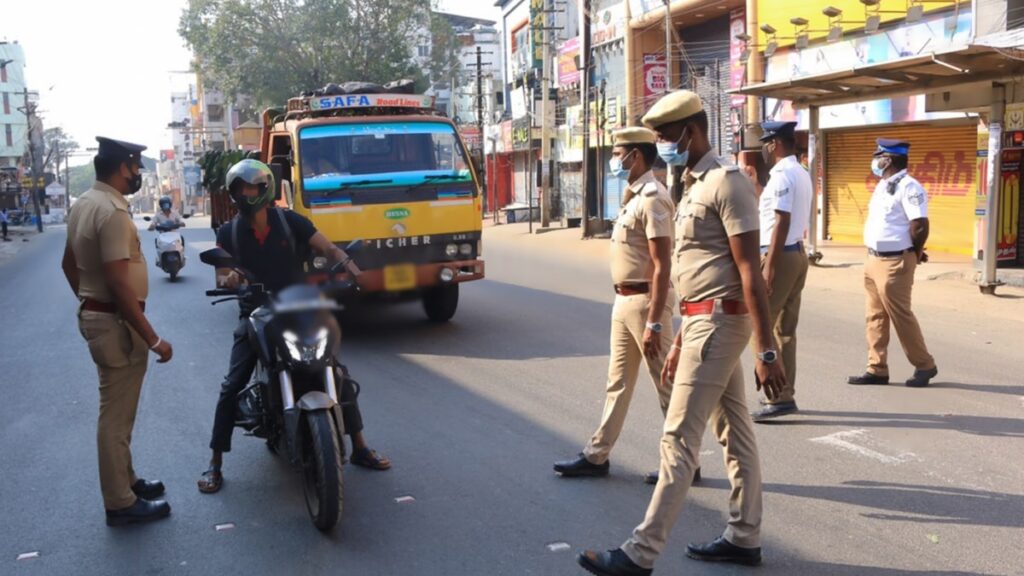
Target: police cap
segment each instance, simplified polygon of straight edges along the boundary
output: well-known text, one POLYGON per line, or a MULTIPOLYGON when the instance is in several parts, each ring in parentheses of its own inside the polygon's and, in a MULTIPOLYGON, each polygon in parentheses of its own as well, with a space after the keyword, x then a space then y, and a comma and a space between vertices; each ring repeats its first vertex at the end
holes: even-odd
POLYGON ((901 156, 909 156, 909 151, 910 143, 908 142, 895 139, 881 138, 876 139, 877 148, 873 155, 874 156, 879 156, 886 154, 901 156))
POLYGON ((657 136, 652 130, 642 127, 626 127, 613 132, 614 146, 645 144, 655 144, 657 141, 657 136))
POLYGON ((763 134, 759 140, 765 142, 777 138, 793 137, 797 123, 792 121, 771 121, 762 123, 763 134))
POLYGON ((148 148, 142 145, 127 142, 104 137, 97 136, 96 139, 99 144, 98 150, 96 156, 102 159, 120 162, 135 161, 142 167, 142 152, 148 148))
POLYGON ((700 98, 696 93, 686 90, 681 90, 668 93, 657 101, 642 118, 642 123, 649 128, 656 129, 661 126, 688 118, 703 110, 700 98))

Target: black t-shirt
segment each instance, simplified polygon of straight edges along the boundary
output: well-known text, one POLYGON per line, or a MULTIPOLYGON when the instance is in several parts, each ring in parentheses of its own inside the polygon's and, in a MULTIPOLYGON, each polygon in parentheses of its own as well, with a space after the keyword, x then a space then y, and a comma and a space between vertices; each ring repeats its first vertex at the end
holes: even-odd
POLYGON ((269 208, 267 215, 269 227, 267 235, 261 239, 257 237, 252 227, 244 220, 238 218, 220 227, 217 234, 217 244, 231 254, 241 266, 255 275, 257 282, 262 283, 267 290, 278 291, 288 286, 302 281, 304 257, 310 253, 309 241, 317 231, 310 220, 292 211, 269 208), (294 240, 294 250, 290 244, 286 231, 283 226, 280 215, 283 215, 289 226, 294 240), (234 246, 233 237, 237 238, 239 246, 234 246), (232 232, 233 226, 238 226, 237 233, 232 232))

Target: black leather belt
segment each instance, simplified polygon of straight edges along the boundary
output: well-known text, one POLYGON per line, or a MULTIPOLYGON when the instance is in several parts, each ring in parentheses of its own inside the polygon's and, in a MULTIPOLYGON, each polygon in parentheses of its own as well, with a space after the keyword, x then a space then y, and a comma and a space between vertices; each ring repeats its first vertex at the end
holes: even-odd
POLYGON ((650 283, 639 283, 637 284, 618 284, 614 285, 614 290, 617 295, 629 296, 639 294, 647 294, 650 290, 650 283))
POLYGON ((877 257, 891 257, 900 256, 908 252, 913 251, 913 248, 908 248, 903 250, 895 251, 890 251, 880 252, 870 248, 868 248, 869 255, 877 257))

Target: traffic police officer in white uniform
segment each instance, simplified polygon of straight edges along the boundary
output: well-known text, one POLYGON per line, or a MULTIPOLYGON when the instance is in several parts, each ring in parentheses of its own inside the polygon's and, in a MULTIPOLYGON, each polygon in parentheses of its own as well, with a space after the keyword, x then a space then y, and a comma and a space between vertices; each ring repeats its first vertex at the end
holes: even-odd
POLYGON ((795 389, 797 340, 796 336, 802 293, 806 280, 809 264, 802 242, 809 226, 813 189, 809 174, 796 157, 795 122, 767 122, 763 124, 762 153, 767 164, 772 166, 769 179, 759 199, 761 266, 769 297, 770 319, 786 372, 786 386, 780 395, 771 400, 763 399, 764 407, 752 415, 755 422, 761 422, 796 412, 795 389))
POLYGON ((928 196, 922 185, 907 172, 910 143, 891 139, 878 139, 872 166, 873 173, 880 178, 870 201, 864 234, 868 255, 865 266, 866 314, 866 334, 868 346, 868 363, 865 375, 849 377, 848 383, 858 385, 889 384, 887 350, 890 338, 890 321, 895 329, 905 354, 915 369, 913 376, 904 383, 911 387, 925 387, 938 373, 935 361, 926 347, 919 323, 911 309, 911 295, 915 271, 918 264, 926 262, 925 243, 929 235, 928 196))
MULTIPOLYGON (((662 382, 661 375, 665 359, 671 345, 671 323, 674 300, 670 302, 671 254, 674 206, 667 188, 656 179, 651 168, 657 157, 656 134, 644 127, 629 127, 615 132, 611 171, 629 182, 611 239, 611 274, 616 295, 612 311, 609 366, 605 406, 600 426, 577 458, 555 463, 554 470, 564 477, 605 476, 609 470, 609 455, 622 429, 638 376, 641 360, 645 362, 658 394, 663 416, 669 405, 671 384, 662 382)), ((657 483, 657 472, 645 476, 647 483, 657 483)))

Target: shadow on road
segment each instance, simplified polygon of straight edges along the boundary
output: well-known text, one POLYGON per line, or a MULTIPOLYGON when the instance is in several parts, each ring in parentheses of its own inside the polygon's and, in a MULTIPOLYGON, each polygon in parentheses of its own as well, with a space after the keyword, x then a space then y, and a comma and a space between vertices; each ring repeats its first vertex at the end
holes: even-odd
POLYGON ((982 436, 1024 438, 1024 420, 1017 418, 1006 418, 950 414, 946 415, 935 414, 891 413, 834 411, 801 410, 800 414, 811 418, 787 420, 784 425, 866 427, 878 427, 912 429, 937 429, 957 431, 982 436), (840 420, 823 419, 830 417, 840 420))
MULTIPOLYGON (((1024 518, 1018 512, 1024 509, 1024 496, 988 491, 950 487, 857 480, 851 480, 838 485, 829 486, 765 483, 763 487, 765 492, 872 508, 881 512, 860 513, 865 518, 906 522, 1018 528, 1024 528, 1024 518)), ((713 478, 703 482, 702 486, 728 490, 729 485, 726 479, 713 478)))
MULTIPOLYGON (((823 562, 801 562, 790 566, 799 571, 793 573, 806 574, 820 576, 947 576, 995 576, 976 572, 937 570, 913 570, 873 566, 838 564, 823 562)), ((779 568, 779 566, 766 564, 764 568, 779 568)))

